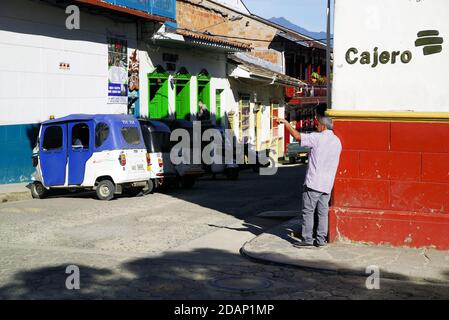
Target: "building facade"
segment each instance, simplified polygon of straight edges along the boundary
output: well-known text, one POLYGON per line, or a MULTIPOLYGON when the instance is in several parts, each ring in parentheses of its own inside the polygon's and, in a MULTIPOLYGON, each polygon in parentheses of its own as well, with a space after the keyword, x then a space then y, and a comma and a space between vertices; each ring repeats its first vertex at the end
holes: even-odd
POLYGON ((178 30, 163 26, 152 38, 144 41, 140 51, 141 73, 141 87, 146 89, 141 91, 141 102, 145 101, 145 106, 141 108, 141 115, 154 119, 169 118, 192 120, 197 119, 200 99, 211 113, 211 122, 226 125, 226 106, 232 98, 232 92, 227 76, 227 53, 232 52, 249 50, 249 46, 238 42, 220 40, 215 38, 188 32, 184 30, 178 30))
MULTIPOLYGON (((141 10, 146 8, 133 8, 134 1, 129 2, 130 7, 116 6, 114 1, 52 1, 6 0, 0 2, 0 29, 2 60, 0 64, 0 147, 7 156, 0 159, 0 183, 12 183, 29 181, 34 170, 31 164, 31 156, 39 128, 39 123, 52 116, 59 117, 75 113, 128 113, 128 104, 138 112, 138 83, 135 78, 139 73, 135 55, 141 36, 141 29, 156 30, 162 23, 173 20, 175 13, 175 1, 165 1, 173 7, 165 6, 159 12, 167 16, 157 16, 141 10), (69 27, 76 20, 77 12, 66 8, 75 3, 79 9, 79 29, 69 27)), ((151 12, 158 12, 157 8, 152 8, 151 12)))
POLYGON ((335 120, 335 133, 341 138, 343 149, 334 190, 330 221, 331 239, 344 239, 397 246, 428 247, 449 250, 449 156, 449 97, 445 77, 449 69, 449 52, 446 44, 449 33, 448 17, 449 3, 443 0, 434 0, 422 2, 375 0, 349 0, 335 2, 335 53, 333 109, 328 112, 335 120), (422 76, 430 70, 436 70, 435 76, 430 79, 422 76))
MULTIPOLYGON (((283 127, 279 128, 273 117, 290 117, 290 101, 298 105, 303 103, 293 99, 297 96, 286 96, 286 92, 302 92, 300 88, 306 86, 305 82, 295 78, 303 73, 309 75, 323 68, 325 45, 250 13, 241 1, 220 1, 178 0, 177 5, 178 14, 177 21, 179 29, 187 29, 197 33, 208 34, 216 38, 238 41, 250 45, 252 50, 242 53, 236 53, 229 56, 228 69, 228 75, 233 94, 234 101, 229 100, 226 108, 230 124, 234 124, 235 131, 240 141, 253 145, 258 149, 272 148, 278 158, 283 157, 286 143, 291 139, 283 127)), ((292 109, 292 116, 296 112, 292 109)), ((316 105, 315 99, 312 105, 316 105)))

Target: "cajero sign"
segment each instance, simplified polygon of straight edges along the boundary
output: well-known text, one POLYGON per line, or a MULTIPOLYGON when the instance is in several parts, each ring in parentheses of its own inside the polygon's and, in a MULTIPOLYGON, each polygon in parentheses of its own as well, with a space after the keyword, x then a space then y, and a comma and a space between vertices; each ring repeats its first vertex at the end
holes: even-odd
MULTIPOLYGON (((358 62, 363 65, 371 65, 372 69, 381 64, 394 64, 399 61, 405 64, 409 63, 412 59, 413 55, 410 50, 400 51, 385 51, 379 52, 379 48, 375 47, 372 53, 365 51, 358 56, 359 52, 357 48, 351 47, 353 48, 348 49, 345 56, 346 62, 349 64, 354 64, 358 62)), ((418 47, 423 46, 423 55, 429 55, 439 53, 443 50, 441 45, 444 41, 443 37, 438 37, 440 31, 436 30, 426 30, 418 32, 418 38, 415 42, 415 46, 418 47)))
POLYGON ((375 47, 372 53, 365 51, 361 53, 360 57, 358 56, 359 50, 355 48, 350 48, 346 53, 345 59, 348 64, 354 64, 358 62, 363 65, 371 65, 372 68, 375 68, 379 63, 384 64, 389 64, 387 63, 395 64, 399 60, 405 64, 409 63, 412 59, 412 53, 407 50, 401 53, 401 51, 391 51, 393 52, 386 51, 382 51, 379 55, 378 48, 379 47, 375 47))
POLYGON ((446 45, 449 34, 449 0, 335 0, 334 46, 333 93, 333 108, 343 110, 364 110, 449 112, 448 76, 449 72, 449 51, 446 45))

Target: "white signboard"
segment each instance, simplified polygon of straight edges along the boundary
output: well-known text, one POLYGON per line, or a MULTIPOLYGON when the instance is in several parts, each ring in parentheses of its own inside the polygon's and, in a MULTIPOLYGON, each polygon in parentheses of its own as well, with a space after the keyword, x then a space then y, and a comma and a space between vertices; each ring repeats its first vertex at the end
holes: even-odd
POLYGON ((339 110, 449 112, 449 0, 335 0, 334 57, 333 108, 339 110))

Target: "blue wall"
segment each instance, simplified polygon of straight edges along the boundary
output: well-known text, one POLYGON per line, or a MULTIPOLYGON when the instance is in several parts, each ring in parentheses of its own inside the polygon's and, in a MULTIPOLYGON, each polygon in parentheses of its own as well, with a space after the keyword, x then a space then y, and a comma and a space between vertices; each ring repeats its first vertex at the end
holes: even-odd
POLYGON ((176 19, 176 0, 103 0, 112 4, 143 11, 151 14, 169 18, 176 19))
POLYGON ((31 174, 35 171, 31 161, 32 151, 38 134, 39 124, 27 124, 25 125, 10 125, 0 126, 0 184, 26 182, 31 181, 31 174))

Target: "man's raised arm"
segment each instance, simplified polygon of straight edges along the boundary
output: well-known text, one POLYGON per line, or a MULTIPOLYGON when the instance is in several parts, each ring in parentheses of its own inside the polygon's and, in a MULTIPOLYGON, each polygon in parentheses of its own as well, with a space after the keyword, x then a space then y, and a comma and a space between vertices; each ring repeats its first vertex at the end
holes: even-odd
POLYGON ((284 124, 290 133, 298 142, 301 140, 301 136, 300 132, 299 132, 294 128, 291 125, 286 119, 277 118, 278 124, 284 124))

